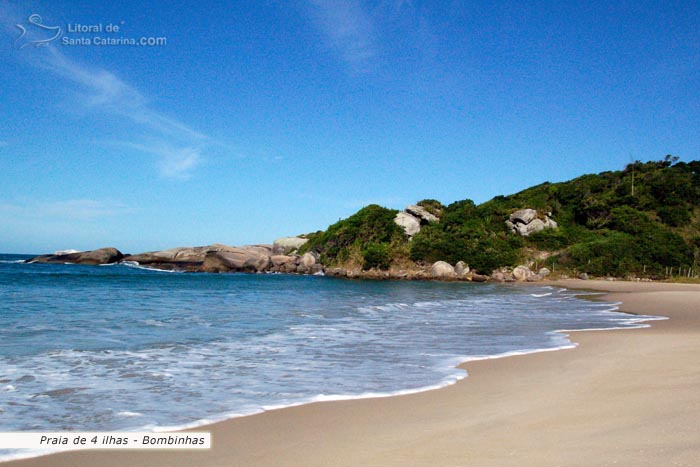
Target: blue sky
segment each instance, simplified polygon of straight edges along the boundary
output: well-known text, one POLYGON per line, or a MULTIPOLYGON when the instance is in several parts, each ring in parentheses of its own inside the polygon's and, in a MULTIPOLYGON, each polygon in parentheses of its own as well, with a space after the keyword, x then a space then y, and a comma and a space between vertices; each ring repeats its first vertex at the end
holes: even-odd
POLYGON ((585 173, 620 169, 632 159, 659 159, 670 152, 684 160, 698 159, 700 148, 700 9, 696 2, 441 2, 391 1, 193 2, 186 7, 165 0, 111 5, 89 1, 1 1, 0 10, 0 252, 42 253, 65 248, 88 249, 113 245, 128 253, 186 245, 269 243, 277 237, 319 230, 371 202, 398 209, 427 197, 447 203, 468 197, 478 203, 546 181, 563 181, 585 173), (165 44, 152 46, 94 45, 94 37, 120 39, 165 38, 165 44), (100 33, 69 32, 76 25, 103 25, 100 33), (104 32, 108 24, 118 25, 119 32, 104 32), (75 45, 80 38, 91 45, 75 45))

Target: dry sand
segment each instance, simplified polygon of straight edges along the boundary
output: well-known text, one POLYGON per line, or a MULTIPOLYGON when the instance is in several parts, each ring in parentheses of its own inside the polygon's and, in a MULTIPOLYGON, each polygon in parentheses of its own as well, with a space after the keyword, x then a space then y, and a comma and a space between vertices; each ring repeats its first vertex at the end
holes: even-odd
POLYGON ((211 432, 213 448, 208 451, 88 451, 59 454, 6 464, 29 466, 64 466, 87 465, 103 466, 252 465, 356 465, 575 466, 643 466, 700 466, 700 285, 582 281, 559 281, 555 285, 613 292, 604 298, 623 302, 622 311, 671 317, 645 329, 572 333, 571 337, 579 348, 467 363, 469 377, 450 387, 406 396, 310 404, 235 419, 197 429, 211 432))

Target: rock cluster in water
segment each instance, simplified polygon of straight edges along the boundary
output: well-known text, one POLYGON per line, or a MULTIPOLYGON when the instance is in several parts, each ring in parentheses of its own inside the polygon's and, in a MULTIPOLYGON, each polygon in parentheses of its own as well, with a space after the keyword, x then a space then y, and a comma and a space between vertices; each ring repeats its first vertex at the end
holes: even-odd
POLYGON ((68 253, 58 252, 54 254, 37 256, 26 261, 30 263, 87 264, 93 265, 126 262, 137 263, 142 266, 157 269, 196 272, 276 272, 310 274, 322 273, 324 269, 315 253, 308 252, 301 255, 290 253, 289 245, 276 250, 274 245, 253 245, 238 247, 219 244, 195 247, 181 247, 130 255, 125 255, 115 248, 105 248, 89 251, 68 253), (290 254, 274 254, 280 251, 285 251, 290 254))

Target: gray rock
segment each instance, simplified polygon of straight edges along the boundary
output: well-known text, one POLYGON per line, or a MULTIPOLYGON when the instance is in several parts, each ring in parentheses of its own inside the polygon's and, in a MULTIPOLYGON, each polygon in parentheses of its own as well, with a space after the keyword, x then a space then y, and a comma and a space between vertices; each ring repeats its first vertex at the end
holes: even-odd
POLYGON ((297 272, 298 262, 297 263, 298 259, 297 257, 297 261, 289 262, 282 265, 280 267, 279 271, 283 273, 293 273, 297 272))
POLYGON ((439 222, 439 218, 434 215, 421 206, 415 205, 410 205, 404 210, 408 213, 415 217, 419 220, 421 224, 426 224, 432 222, 439 222))
POLYGON ((306 243, 308 242, 308 239, 303 238, 299 237, 283 237, 275 240, 272 246, 272 255, 286 255, 291 252, 297 250, 306 243))
POLYGON ((300 265, 302 265, 307 268, 309 268, 317 263, 317 259, 318 259, 316 254, 312 252, 308 252, 301 256, 300 263, 300 265))
POLYGON ((513 223, 517 223, 528 224, 532 221, 537 217, 537 211, 533 209, 525 208, 527 209, 522 209, 515 212, 510 215, 509 220, 513 223))
POLYGON ((527 283, 528 282, 538 282, 543 280, 545 278, 539 274, 534 274, 526 278, 527 283))
POLYGON ((539 219, 533 219, 530 223, 526 224, 518 224, 517 229, 518 227, 519 233, 523 236, 527 236, 532 233, 540 231, 545 229, 546 227, 545 223, 539 219))
POLYGON ((498 282, 505 282, 506 278, 506 276, 503 272, 499 271, 494 271, 492 274, 491 279, 498 282))
POLYGON ((520 265, 513 269, 512 275, 516 280, 521 281, 527 280, 527 278, 533 275, 533 273, 528 267, 523 265, 520 265))
POLYGON ((557 222, 556 222, 548 216, 547 216, 544 222, 545 226, 545 228, 551 228, 555 229, 559 227, 558 226, 557 222))
POLYGON ((295 264, 298 260, 299 256, 278 255, 274 255, 270 257, 272 265, 277 268, 281 268, 284 265, 290 263, 295 264))
POLYGON ((322 265, 318 263, 315 263, 309 267, 309 271, 308 272, 309 274, 318 275, 323 275, 324 273, 324 269, 322 265))
POLYGON ((455 270, 453 266, 446 262, 442 261, 437 261, 432 265, 430 269, 430 273, 433 278, 451 278, 455 277, 455 270))
POLYGON ((239 248, 231 248, 225 251, 209 251, 204 260, 200 270, 203 272, 261 272, 268 268, 270 264, 270 257, 262 252, 257 248, 252 248, 243 247, 239 248))
POLYGON ((110 264, 123 260, 124 256, 120 251, 112 247, 108 247, 89 251, 68 253, 62 252, 63 254, 56 255, 54 254, 38 256, 25 261, 29 263, 56 263, 60 264, 64 263, 83 264, 89 265, 110 264))
POLYGON ((470 269, 468 265, 463 261, 458 261, 460 262, 457 262, 454 269, 455 273, 459 276, 464 276, 470 272, 470 269))
POLYGON ((550 275, 551 273, 551 272, 548 268, 544 267, 543 267, 539 269, 538 274, 543 277, 546 277, 550 275))
POLYGON ((527 236, 533 233, 549 228, 557 228, 558 226, 556 222, 547 215, 544 220, 537 218, 537 210, 527 208, 519 210, 511 214, 508 220, 505 221, 506 226, 513 232, 523 236, 527 236))
POLYGON ((143 265, 148 265, 162 263, 202 263, 208 252, 228 248, 233 248, 223 245, 212 246, 190 247, 178 247, 165 250, 148 252, 128 256, 124 258, 127 261, 135 261, 143 265))
POLYGON ((344 277, 346 276, 346 272, 345 268, 340 267, 336 267, 328 270, 326 270, 326 274, 330 276, 337 277, 344 277))
POLYGON ((395 223, 404 229, 404 232, 410 237, 414 236, 415 234, 419 232, 421 227, 419 219, 410 214, 406 212, 398 212, 394 220, 395 223))
POLYGON ((588 280, 589 278, 588 274, 586 273, 582 273, 579 275, 579 279, 582 280, 588 280))

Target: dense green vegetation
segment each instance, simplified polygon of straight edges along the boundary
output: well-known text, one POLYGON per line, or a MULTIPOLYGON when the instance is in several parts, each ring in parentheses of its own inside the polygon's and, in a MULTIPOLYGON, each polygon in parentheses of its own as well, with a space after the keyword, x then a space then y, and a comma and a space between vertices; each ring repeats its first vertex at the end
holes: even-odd
POLYGON ((441 259, 454 264, 461 259, 480 272, 489 273, 494 269, 538 258, 551 268, 597 275, 665 277, 671 268, 697 270, 700 259, 700 161, 684 163, 671 156, 659 161, 631 163, 623 170, 583 176, 564 183, 544 183, 509 196, 498 196, 478 206, 468 199, 444 206, 437 200, 424 200, 417 203, 440 218, 440 222, 427 224, 410 240, 392 220, 397 212, 374 205, 364 208, 354 215, 331 226, 324 232, 313 234, 304 249, 318 251, 324 264, 353 264, 365 268, 387 269, 393 265, 411 262, 425 265, 441 259), (513 211, 524 208, 536 209, 540 214, 549 213, 560 224, 557 230, 544 230, 524 238, 509 231, 504 222, 513 211))
POLYGON ((387 269, 393 257, 398 254, 398 246, 406 242, 405 236, 402 229, 397 225, 393 221, 398 211, 384 208, 377 205, 370 205, 362 209, 353 215, 332 225, 324 232, 317 232, 308 236, 309 240, 299 252, 314 251, 318 253, 323 264, 330 265, 346 264, 363 266, 367 269, 374 267, 387 269), (392 243, 397 246, 392 252, 392 243))

